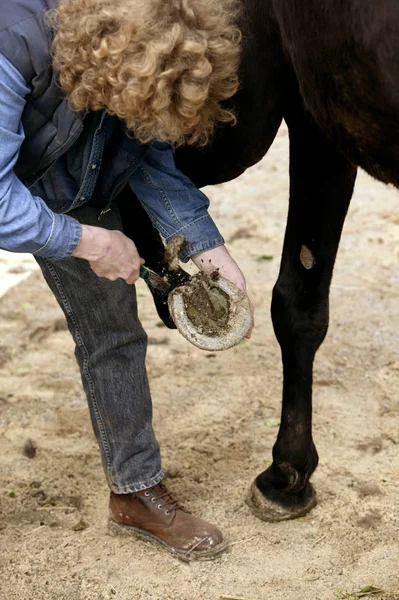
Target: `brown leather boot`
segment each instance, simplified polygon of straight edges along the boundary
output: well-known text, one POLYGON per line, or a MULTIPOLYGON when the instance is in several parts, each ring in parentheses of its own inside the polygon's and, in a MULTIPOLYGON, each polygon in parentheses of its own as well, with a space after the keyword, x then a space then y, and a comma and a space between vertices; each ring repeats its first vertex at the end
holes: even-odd
POLYGON ((220 531, 213 525, 192 515, 175 501, 163 484, 159 484, 149 489, 129 494, 116 494, 111 491, 109 506, 110 511, 109 526, 112 533, 129 533, 136 534, 163 545, 170 551, 183 560, 208 560, 216 557, 226 550, 227 546, 220 531))

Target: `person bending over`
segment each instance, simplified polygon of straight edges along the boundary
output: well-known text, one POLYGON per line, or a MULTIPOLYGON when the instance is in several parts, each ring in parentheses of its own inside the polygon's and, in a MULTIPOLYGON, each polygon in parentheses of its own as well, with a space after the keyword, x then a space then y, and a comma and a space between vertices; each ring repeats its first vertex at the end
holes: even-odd
POLYGON ((123 234, 118 199, 123 195, 136 196, 165 242, 182 233, 187 243, 179 258, 184 261, 192 260, 199 269, 215 268, 245 291, 245 277, 224 246, 224 240, 208 212, 208 199, 175 166, 174 147, 180 144, 207 144, 216 124, 232 122, 235 116, 221 104, 236 92, 240 35, 234 24, 236 9, 235 0, 40 0, 15 0, 3 6, 0 39, 0 247, 8 251, 33 253, 66 318, 76 345, 76 354, 110 493, 110 524, 155 539, 171 551, 192 558, 213 558, 227 547, 220 530, 183 509, 164 486, 159 447, 153 431, 151 398, 145 369, 146 335, 138 319, 134 284, 143 261, 133 241, 123 234))

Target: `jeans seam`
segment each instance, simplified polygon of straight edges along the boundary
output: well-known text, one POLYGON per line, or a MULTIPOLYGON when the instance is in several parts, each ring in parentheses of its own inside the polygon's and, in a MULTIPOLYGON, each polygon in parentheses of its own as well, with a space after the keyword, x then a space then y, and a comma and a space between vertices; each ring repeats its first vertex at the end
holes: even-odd
POLYGON ((107 438, 104 425, 99 411, 94 389, 94 383, 88 367, 88 358, 89 354, 83 340, 70 303, 66 296, 61 282, 55 270, 49 261, 44 258, 43 260, 52 276, 56 286, 64 303, 65 309, 73 324, 75 329, 76 339, 78 345, 83 351, 83 371, 87 379, 91 398, 97 423, 99 429, 105 457, 107 462, 108 475, 111 476, 111 450, 107 438))

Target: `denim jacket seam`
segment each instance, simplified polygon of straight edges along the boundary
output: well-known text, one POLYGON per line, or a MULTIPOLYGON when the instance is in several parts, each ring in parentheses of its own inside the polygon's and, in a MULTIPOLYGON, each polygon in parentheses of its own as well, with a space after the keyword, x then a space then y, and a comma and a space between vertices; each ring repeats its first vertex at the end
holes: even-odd
POLYGON ((83 232, 81 223, 79 221, 78 223, 79 227, 74 229, 74 235, 69 247, 70 253, 70 255, 72 255, 74 251, 75 251, 81 240, 83 232))
MULTIPOLYGON (((128 182, 131 176, 138 170, 139 166, 146 154, 146 149, 141 157, 138 152, 131 163, 124 173, 117 179, 109 195, 110 202, 108 206, 110 206, 110 204, 116 196, 116 191, 120 192, 120 191, 128 182)), ((125 153, 127 156, 127 150, 125 153)))
POLYGON ((174 233, 170 236, 166 230, 163 226, 153 215, 151 211, 147 208, 145 204, 141 202, 142 205, 150 220, 155 227, 162 235, 165 239, 169 239, 168 238, 173 237, 174 233))
POLYGON ((177 235, 182 232, 182 231, 191 227, 198 224, 201 221, 207 219, 211 219, 210 215, 208 214, 206 214, 187 224, 182 226, 181 228, 172 234, 172 236, 168 236, 168 238, 177 235))
POLYGON ((21 25, 23 23, 30 20, 37 20, 38 16, 39 16, 45 12, 45 11, 41 10, 27 17, 25 17, 1 29, 0 28, 0 33, 11 30, 16 27, 21 25))
POLYGON ((198 254, 200 252, 224 245, 224 241, 223 236, 219 235, 220 236, 213 239, 200 242, 195 242, 186 247, 179 255, 179 258, 184 262, 188 261, 194 254, 198 254))
POLYGON ((43 245, 32 254, 37 254, 37 253, 42 251, 48 246, 52 239, 54 231, 55 225, 55 216, 56 215, 52 214, 52 223, 50 233, 48 238, 44 245, 43 245))
POLYGON ((97 127, 94 136, 89 158, 82 182, 76 195, 76 196, 67 212, 71 211, 85 203, 92 197, 99 174, 104 152, 104 140, 103 127, 105 119, 105 112, 101 117, 100 123, 97 127), (94 172, 91 167, 93 164, 97 164, 97 168, 94 172))
POLYGON ((143 166, 141 166, 137 169, 141 172, 152 189, 156 190, 162 197, 168 212, 175 222, 180 228, 184 226, 175 213, 173 209, 172 205, 168 197, 162 188, 158 187, 152 179, 149 174, 143 166))

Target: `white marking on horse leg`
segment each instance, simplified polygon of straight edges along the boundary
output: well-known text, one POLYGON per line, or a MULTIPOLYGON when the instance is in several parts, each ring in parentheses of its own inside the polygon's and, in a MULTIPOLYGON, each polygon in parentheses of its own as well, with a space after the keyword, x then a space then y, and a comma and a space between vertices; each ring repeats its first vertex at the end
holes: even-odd
POLYGON ((316 261, 314 255, 308 247, 304 245, 303 244, 301 249, 300 256, 300 260, 304 268, 308 270, 312 269, 316 263, 316 261))

